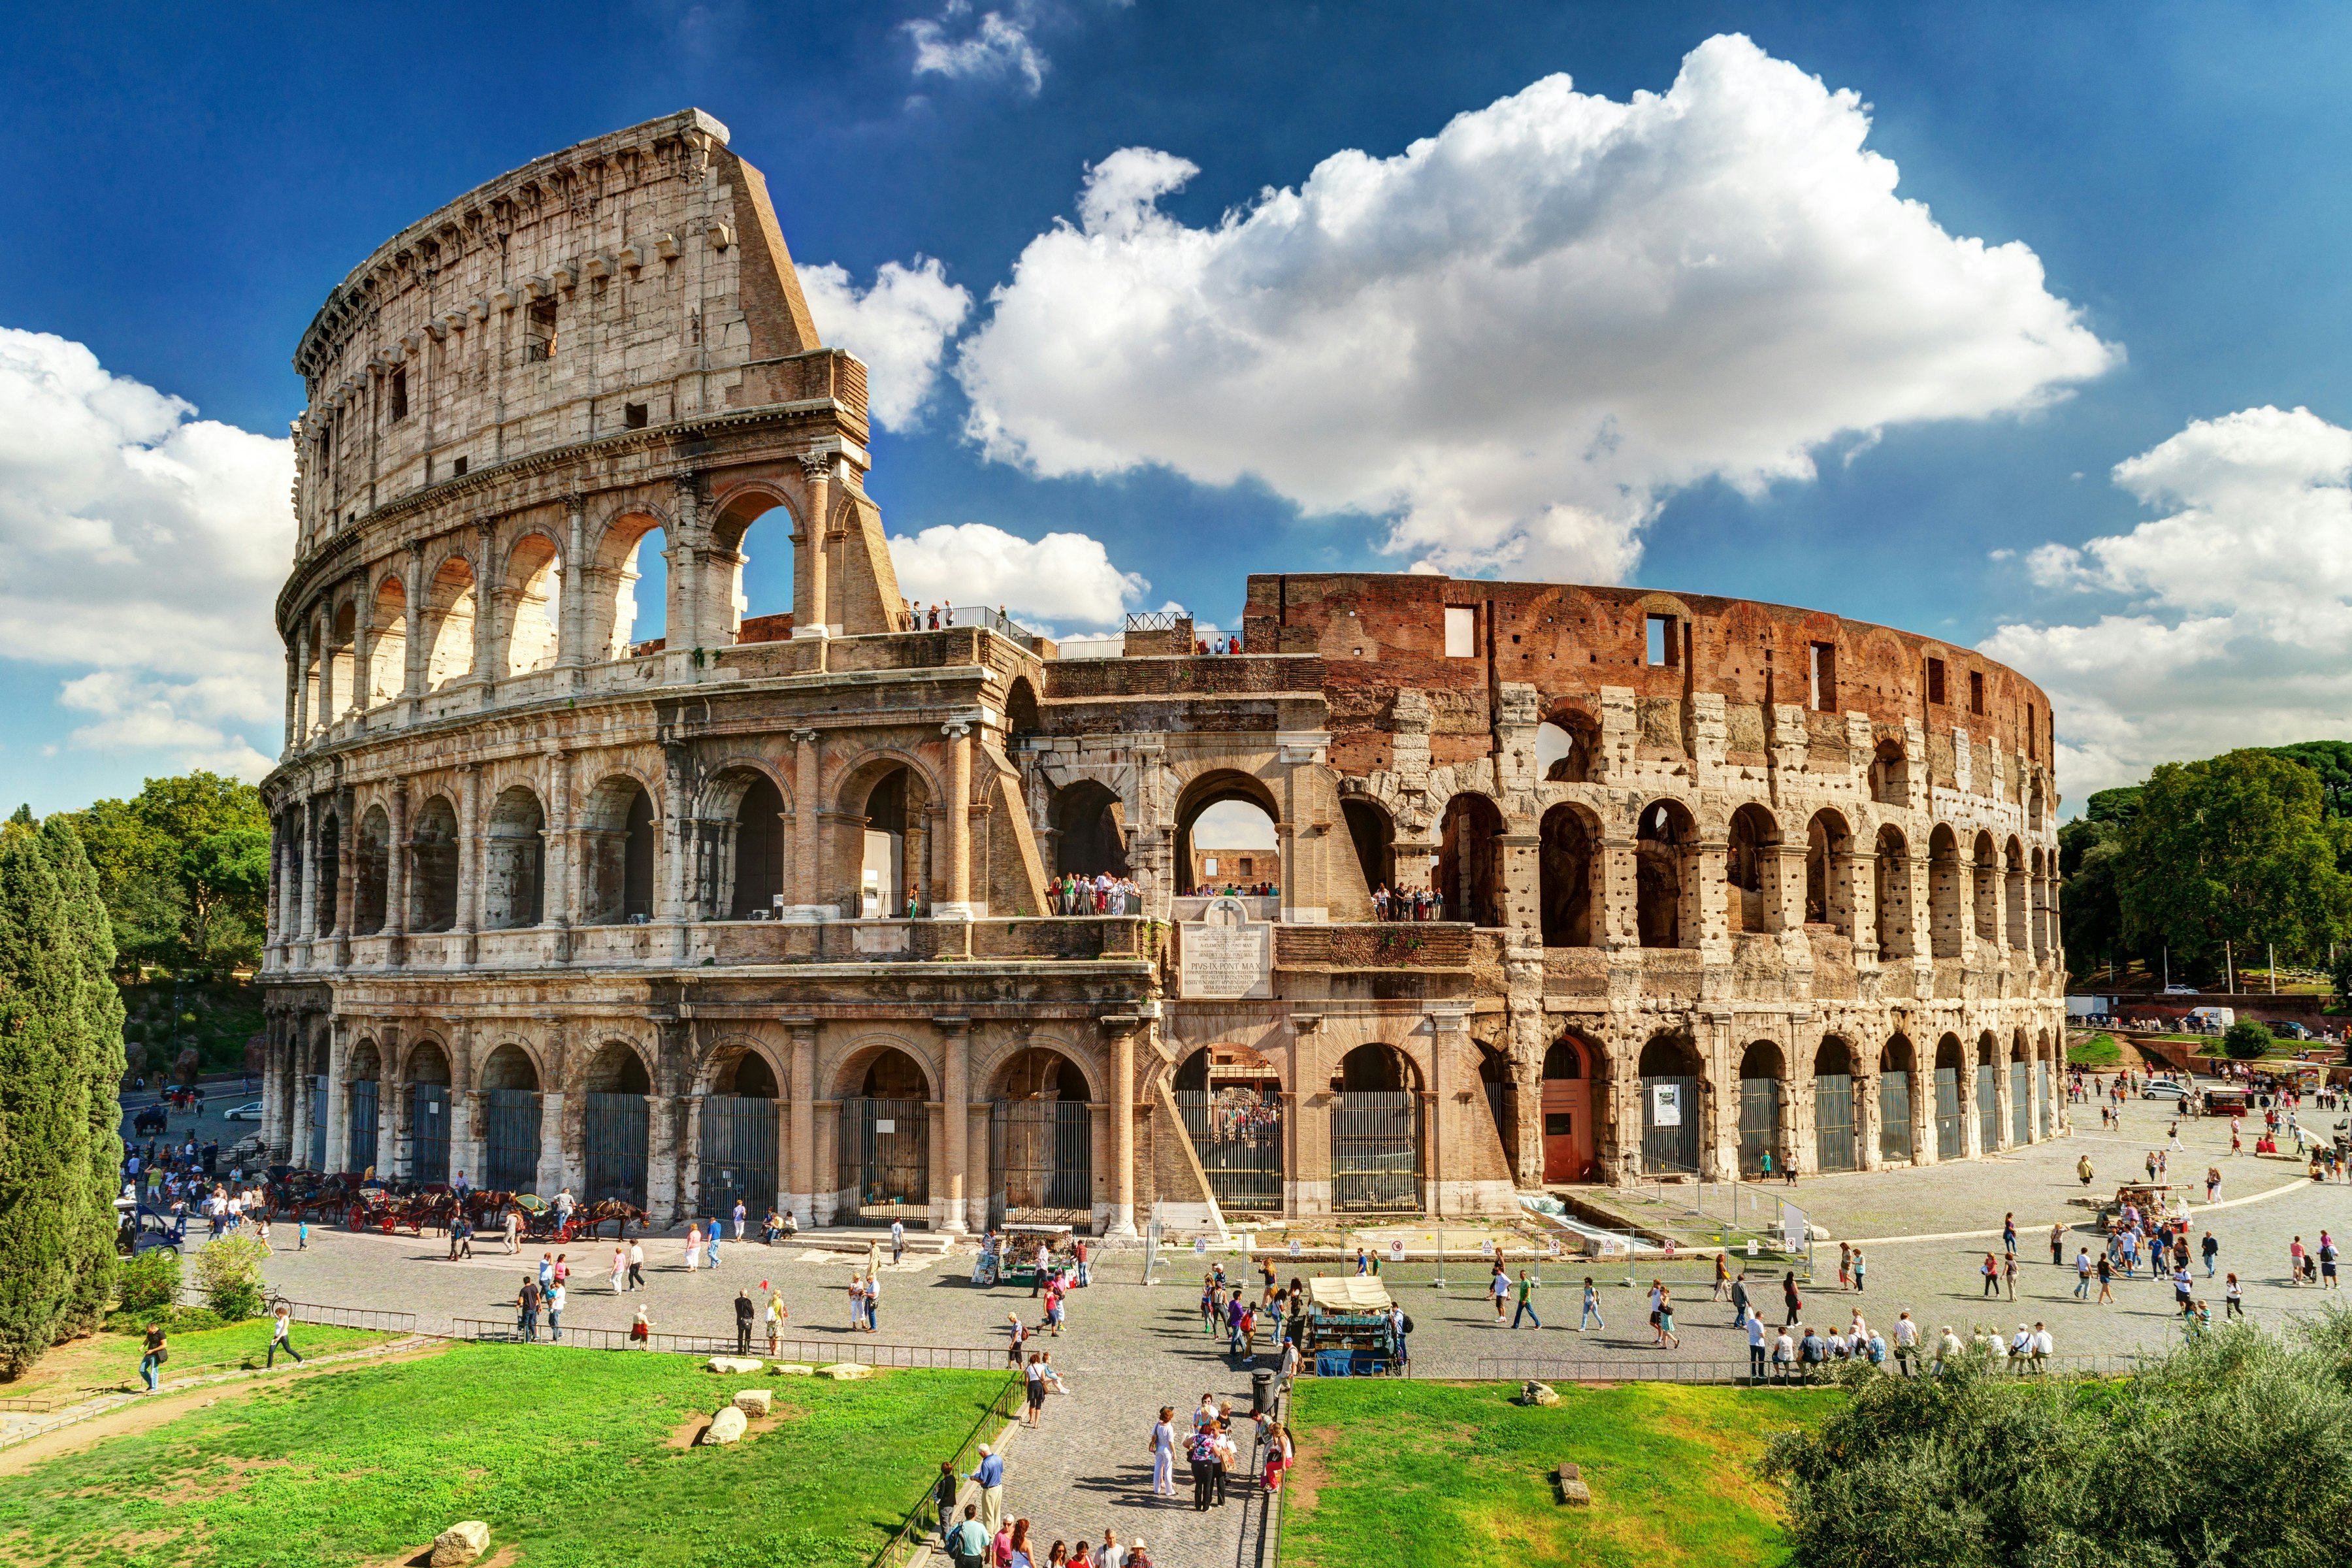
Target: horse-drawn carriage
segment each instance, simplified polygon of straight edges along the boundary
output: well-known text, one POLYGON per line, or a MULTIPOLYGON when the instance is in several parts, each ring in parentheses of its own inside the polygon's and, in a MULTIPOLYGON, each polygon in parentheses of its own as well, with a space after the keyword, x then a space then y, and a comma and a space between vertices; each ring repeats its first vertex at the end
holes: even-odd
POLYGON ((615 1237, 625 1239, 632 1224, 642 1233, 648 1225, 648 1215, 645 1210, 620 1199, 607 1198, 584 1206, 575 1205, 564 1211, 532 1194, 502 1194, 521 1216, 521 1234, 526 1240, 560 1243, 600 1236, 604 1223, 615 1224, 615 1237))

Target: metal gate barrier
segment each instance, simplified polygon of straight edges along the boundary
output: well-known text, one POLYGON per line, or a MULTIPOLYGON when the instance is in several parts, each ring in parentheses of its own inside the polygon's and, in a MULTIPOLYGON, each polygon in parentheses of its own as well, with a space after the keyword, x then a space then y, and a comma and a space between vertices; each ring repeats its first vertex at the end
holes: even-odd
POLYGON ((445 1084, 417 1084, 411 1087, 410 1153, 410 1179, 421 1184, 446 1183, 449 1180, 450 1090, 445 1084))
POLYGON ((1408 1091, 1340 1093, 1332 1112, 1332 1170, 1334 1207, 1343 1211, 1417 1212, 1422 1206, 1421 1121, 1420 1096, 1408 1091))
POLYGON ((992 1197, 1001 1201, 1002 1212, 991 1217, 997 1221, 1089 1226, 1093 1219, 1091 1158, 1091 1110, 1085 1102, 1027 1100, 994 1102, 991 1118, 991 1168, 998 1181, 992 1197))
POLYGON ((376 1164, 380 1128, 378 1079, 355 1080, 350 1087, 351 1105, 351 1125, 347 1142, 345 1169, 355 1172, 364 1172, 376 1164))
POLYGON ((2041 1134, 2045 1139, 2055 1136, 2056 1101, 2053 1095, 2053 1067, 2047 1060, 2037 1064, 2040 1087, 2041 1134))
POLYGON ((734 1204, 741 1200, 754 1224, 763 1220, 768 1207, 779 1203, 778 1158, 778 1100, 763 1098, 712 1095, 704 1099, 700 1114, 698 1204, 702 1215, 721 1217, 731 1215, 734 1204))
POLYGON ((327 1145, 328 1095, 325 1078, 314 1076, 307 1079, 310 1102, 310 1124, 306 1165, 312 1171, 325 1170, 327 1145))
POLYGON ((1768 1154, 1779 1159, 1781 1120, 1778 1079, 1759 1078, 1740 1079, 1739 1130, 1739 1170, 1744 1176, 1761 1177, 1764 1173, 1764 1159, 1768 1154))
POLYGON ((584 1192, 577 1195, 584 1205, 614 1198, 640 1208, 646 1206, 649 1108, 644 1094, 585 1092, 583 1122, 584 1192))
POLYGON ((1695 1174, 1698 1168, 1699 1141, 1697 1078, 1694 1077, 1643 1077, 1641 1083, 1643 1173, 1652 1174, 1695 1174))
POLYGON ((1817 1169, 1823 1172, 1853 1171, 1858 1165, 1853 1089, 1851 1074, 1818 1074, 1815 1079, 1817 1169))
POLYGON ((538 1091, 523 1089, 493 1089, 487 1092, 487 1125, 485 1130, 483 1185, 488 1189, 521 1193, 536 1193, 539 1177, 541 1100, 538 1091))
POLYGON ((1881 1074, 1879 1152, 1884 1161, 1908 1161, 1915 1157, 1911 1117, 1911 1075, 1906 1071, 1887 1071, 1881 1074))
POLYGON ((1958 1068, 1939 1067, 1935 1071, 1937 1158, 1940 1161, 1958 1160, 1965 1155, 1965 1127, 1958 1068))
POLYGON ((2012 1142, 2016 1145, 2024 1145, 2031 1140, 2032 1110, 2028 1064, 2014 1061, 2010 1068, 2011 1098, 2012 1142))
POLYGON ((1998 1069, 1989 1065, 1979 1064, 1976 1084, 1980 1138, 1982 1152, 1990 1154, 2000 1146, 1997 1085, 1995 1076, 1998 1069))
POLYGON ((856 1096, 843 1100, 839 1133, 839 1187, 849 1198, 845 1211, 835 1217, 842 1225, 887 1226, 896 1220, 909 1225, 929 1225, 927 1107, 920 1100, 886 1100, 856 1096))
POLYGON ((1214 1091, 1179 1090, 1173 1094, 1184 1128, 1218 1205, 1223 1212, 1281 1210, 1285 1176, 1282 1108, 1279 1099, 1263 1097, 1254 1089, 1226 1089, 1214 1091))

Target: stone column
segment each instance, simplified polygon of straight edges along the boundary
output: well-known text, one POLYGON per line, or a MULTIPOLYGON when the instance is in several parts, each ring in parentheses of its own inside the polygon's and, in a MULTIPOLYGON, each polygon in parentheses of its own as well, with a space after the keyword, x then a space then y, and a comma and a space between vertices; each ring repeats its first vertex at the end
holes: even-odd
POLYGON ((700 1125, 705 1107, 705 1095, 694 1092, 678 1100, 680 1131, 677 1159, 677 1213, 689 1219, 700 1206, 700 1125))
POLYGON ((553 957, 559 963, 570 958, 570 929, 576 918, 575 890, 572 870, 577 843, 572 830, 572 754, 560 750, 551 756, 542 863, 543 921, 557 931, 553 957))
POLYGON ((333 637, 332 610, 331 604, 321 608, 315 626, 313 646, 317 650, 319 668, 319 697, 315 717, 317 724, 322 731, 331 730, 341 716, 334 678, 334 661, 336 647, 333 637))
MULTIPOLYGON (((566 540, 559 581, 562 595, 559 618, 557 668, 573 671, 588 661, 584 650, 586 610, 585 498, 577 493, 565 496, 566 540)), ((568 684, 577 685, 576 677, 568 679, 568 684)))
MULTIPOLYGON (((302 847, 300 865, 300 911, 296 934, 307 943, 317 936, 317 904, 316 801, 306 795, 299 805, 302 847)), ((306 944, 303 962, 309 962, 309 951, 306 944)))
POLYGON ((386 956, 388 963, 396 967, 404 963, 407 910, 408 852, 407 789, 404 781, 394 779, 389 794, 387 860, 385 884, 385 914, 386 956))
POLYGON ((312 691, 310 671, 312 640, 310 621, 306 617, 296 635, 293 656, 297 668, 294 729, 289 746, 297 748, 307 744, 310 736, 312 691))
POLYGON ((354 602, 354 626, 352 647, 352 674, 349 708, 353 716, 363 714, 368 708, 372 692, 372 620, 373 609, 364 568, 355 568, 351 580, 354 602))
POLYGON ((789 1135, 785 1143, 789 1171, 786 1185, 786 1202, 802 1226, 815 1225, 814 1199, 818 1183, 818 1164, 816 1157, 815 1074, 814 1059, 817 1026, 814 1018, 785 1018, 791 1042, 789 1066, 789 1135))
POLYGON ((967 1233, 966 1208, 969 1128, 969 1018, 940 1016, 932 1020, 941 1035, 943 1069, 942 1103, 945 1217, 941 1227, 946 1234, 959 1235, 967 1233))
POLYGON ((424 640, 425 584, 423 575, 423 541, 412 542, 404 573, 405 594, 403 698, 406 707, 404 717, 412 722, 416 715, 415 704, 424 693, 430 665, 430 651, 424 640))
POLYGON ((1864 1062, 1857 1060, 1854 1080, 1855 1117, 1859 1169, 1874 1172, 1883 1166, 1881 1132, 1880 1126, 1883 1110, 1879 1072, 1874 1065, 1863 1072, 1864 1062))
POLYGON ((485 699, 503 670, 494 667, 505 644, 498 624, 505 605, 504 582, 495 569, 495 523, 487 521, 477 522, 478 544, 476 553, 475 611, 471 679, 484 689, 485 699))
POLYGON ((290 754, 299 742, 299 712, 303 675, 297 643, 289 643, 286 653, 287 673, 283 737, 281 757, 290 754))
POLYGON ((829 918, 835 911, 820 903, 823 852, 820 731, 812 728, 790 731, 796 746, 793 790, 792 900, 783 915, 790 921, 811 922, 829 918))
POLYGON ((562 1091, 541 1090, 541 1117, 539 1183, 542 1194, 577 1184, 578 1173, 571 1167, 564 1138, 566 1097, 562 1091))
POLYGON ((940 918, 970 920, 985 911, 972 900, 971 883, 971 720, 960 719, 942 725, 941 731, 948 739, 949 763, 946 810, 948 835, 948 898, 933 906, 935 914, 940 918))
POLYGON ((348 1091, 344 1080, 348 1058, 348 1024, 339 1016, 330 1020, 329 1053, 326 1074, 327 1127, 325 1169, 329 1172, 340 1172, 349 1168, 349 1134, 348 1091))
POLYGON ((297 1037, 292 1055, 293 1061, 290 1144, 288 1163, 299 1167, 308 1168, 312 1122, 312 1046, 306 1027, 297 1037))
POLYGON ((1433 1218, 1454 1211, 1460 1205, 1448 1202, 1446 1142, 1453 1131, 1450 1058, 1466 1034, 1467 1007, 1431 1005, 1426 1011, 1431 1043, 1428 1111, 1423 1135, 1428 1212, 1433 1218))
POLYGON ((1964 1042, 1959 1075, 1959 1089, 1962 1114, 1963 1148, 1965 1158, 1979 1158, 1988 1152, 1983 1145, 1981 1134, 1981 1120, 1977 1099, 1978 1073, 1982 1069, 1976 1059, 1976 1049, 1964 1042))
POLYGON ((1135 1036, 1145 1021, 1135 1014, 1104 1016, 1097 1025, 1107 1042, 1111 1064, 1111 1110, 1113 1192, 1108 1237, 1131 1237, 1137 1234, 1135 1216, 1135 1102, 1136 1097, 1135 1036))
POLYGON ((478 961, 481 866, 478 802, 479 781, 478 765, 466 763, 458 766, 457 907, 454 926, 459 950, 457 961, 461 964, 471 964, 478 961))
POLYGON ((795 574, 793 638, 823 638, 829 636, 831 591, 828 578, 827 539, 831 505, 831 482, 837 455, 828 452, 804 455, 800 458, 807 493, 806 515, 799 519, 800 531, 793 535, 795 574))
POLYGON ((349 785, 338 789, 334 797, 337 826, 337 869, 335 911, 335 962, 338 967, 348 967, 351 961, 351 941, 356 921, 356 894, 358 879, 356 858, 355 793, 349 785))

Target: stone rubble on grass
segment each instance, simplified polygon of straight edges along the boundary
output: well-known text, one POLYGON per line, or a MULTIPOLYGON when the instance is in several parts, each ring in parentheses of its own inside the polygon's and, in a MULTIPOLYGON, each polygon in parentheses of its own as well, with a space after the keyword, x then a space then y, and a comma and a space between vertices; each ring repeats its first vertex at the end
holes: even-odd
POLYGON ((1589 1486, 1580 1479, 1580 1467, 1573 1462, 1564 1462, 1557 1468, 1556 1479, 1559 1489, 1559 1501, 1564 1506, 1591 1507, 1592 1500, 1589 1486))
POLYGON ((840 1381, 858 1380, 871 1377, 872 1369, 866 1364, 854 1363, 839 1363, 820 1369, 818 1374, 840 1381))
POLYGON ((738 1390, 732 1400, 733 1406, 748 1415, 765 1416, 772 1413, 772 1391, 767 1388, 738 1390))
POLYGON ((770 1364, 770 1370, 778 1374, 807 1376, 814 1375, 816 1370, 813 1364, 795 1363, 778 1363, 770 1364))
POLYGON ((704 1436, 704 1442, 708 1444, 727 1444, 740 1441, 747 1433, 748 1420, 742 1409, 731 1405, 717 1412, 704 1436))
POLYGON ((755 1373, 762 1370, 764 1364, 761 1360, 718 1355, 709 1358, 707 1364, 709 1370, 715 1373, 740 1375, 755 1373))
POLYGON ((1523 1387, 1520 1403, 1526 1405, 1557 1405, 1559 1402, 1559 1397, 1555 1390, 1549 1385, 1530 1379, 1523 1387))
POLYGON ((435 1538, 432 1547, 430 1561, 432 1568, 455 1568, 471 1562, 488 1549, 489 1528, 484 1521, 467 1521, 454 1524, 435 1538))

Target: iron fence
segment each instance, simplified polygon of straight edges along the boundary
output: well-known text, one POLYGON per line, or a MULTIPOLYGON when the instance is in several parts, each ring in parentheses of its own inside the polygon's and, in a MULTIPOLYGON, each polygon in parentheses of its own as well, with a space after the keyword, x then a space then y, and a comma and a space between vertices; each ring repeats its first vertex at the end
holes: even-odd
POLYGON ((379 1081, 373 1079, 355 1080, 350 1087, 351 1105, 346 1166, 363 1171, 376 1165, 379 1137, 379 1081))
MULTIPOLYGON (((928 1541, 936 1527, 943 1533, 945 1521, 940 1520, 934 1482, 928 1485, 882 1547, 870 1561, 867 1568, 897 1568, 923 1560, 929 1555, 928 1541)), ((1025 1392, 1023 1379, 1017 1372, 1010 1375, 948 1462, 950 1472, 961 1478, 974 1461, 979 1445, 991 1440, 1021 1408, 1025 1392)))
POLYGON ((1880 1100, 1880 1152, 1883 1160, 1909 1160, 1914 1156, 1910 1079, 1908 1071, 1894 1070, 1882 1073, 1880 1100))
POLYGON ((295 1301, 273 1296, 266 1303, 271 1316, 280 1305, 288 1307, 291 1320, 301 1323, 408 1334, 417 1332, 417 1319, 413 1312, 348 1307, 295 1301))
POLYGON ((410 1168, 413 1179, 420 1184, 445 1183, 449 1179, 451 1120, 449 1087, 445 1084, 417 1083, 410 1088, 410 1168))
POLYGON ((853 1363, 879 1368, 986 1371, 1005 1365, 1003 1352, 992 1347, 954 1347, 896 1344, 851 1339, 838 1342, 781 1339, 772 1356, 765 1351, 765 1336, 754 1331, 749 1352, 739 1352, 736 1336, 655 1332, 643 1341, 633 1340, 628 1331, 566 1326, 561 1342, 547 1338, 544 1323, 539 1338, 524 1342, 516 1319, 453 1318, 450 1338, 488 1342, 525 1343, 606 1351, 636 1350, 696 1356, 733 1356, 740 1353, 769 1361, 819 1365, 853 1363))
POLYGON ((1958 1068, 1940 1066, 1933 1071, 1936 1110, 1936 1156, 1940 1161, 1953 1161, 1965 1156, 1965 1130, 1958 1068))
POLYGON ((1421 1100, 1409 1091, 1341 1092, 1331 1114, 1332 1201, 1334 1208, 1349 1212, 1417 1212, 1423 1207, 1421 1100))
POLYGON ((588 1205, 607 1199, 617 1199, 640 1208, 646 1206, 647 1174, 649 1109, 645 1095, 591 1091, 583 1096, 584 1200, 588 1205))
POLYGON ((1226 1089, 1212 1091, 1178 1089, 1174 1095, 1181 1119, 1217 1202, 1223 1210, 1280 1210, 1283 1200, 1284 1165, 1282 1108, 1278 1099, 1268 1099, 1251 1089, 1226 1089))
POLYGON ((704 1099, 700 1115, 699 1211, 708 1215, 728 1215, 739 1199, 756 1218, 776 1202, 778 1192, 778 1102, 772 1099, 714 1095, 704 1099))
POLYGON ((1083 1101, 1030 1100, 994 1102, 991 1115, 992 1166, 1001 1185, 1002 1209, 997 1218, 1008 1222, 1090 1224, 1093 1215, 1091 1130, 1093 1110, 1083 1101))
POLYGON ((1861 1163, 1857 1159, 1853 1087, 1851 1075, 1824 1073, 1814 1077, 1816 1121, 1816 1170, 1822 1173, 1852 1171, 1861 1163))
MULTIPOLYGON (((1759 1379, 1748 1361, 1633 1357, 1613 1360, 1568 1360, 1546 1357, 1430 1357, 1416 1352, 1407 1375, 1423 1380, 1567 1383, 1662 1382, 1765 1387, 1831 1385, 1860 1363, 1832 1362, 1811 1366, 1770 1366, 1759 1379)), ((1995 1363, 2009 1375, 2105 1377, 2131 1375, 2139 1370, 2144 1357, 2135 1352, 2103 1355, 2050 1356, 2039 1363, 2021 1357, 1995 1363)), ((1916 1356, 1916 1375, 1935 1375, 1937 1363, 1923 1352, 1916 1356)), ((1882 1370, 1885 1375, 1906 1375, 1891 1354, 1882 1370)))
POLYGON ((541 1146, 541 1100, 538 1091, 522 1089, 492 1089, 485 1095, 487 1124, 481 1184, 486 1189, 526 1193, 536 1193, 541 1146))

